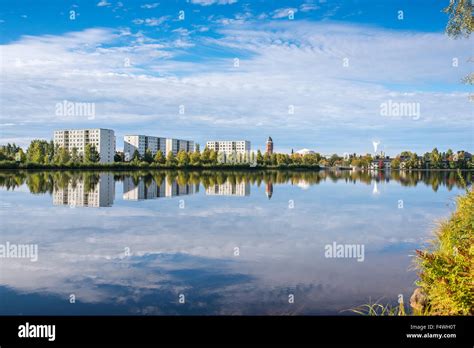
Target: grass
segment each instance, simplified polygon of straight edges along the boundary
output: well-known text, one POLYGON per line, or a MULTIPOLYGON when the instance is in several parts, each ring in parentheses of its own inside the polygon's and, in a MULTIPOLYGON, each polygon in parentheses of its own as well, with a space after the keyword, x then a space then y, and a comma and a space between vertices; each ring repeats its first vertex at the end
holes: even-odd
POLYGON ((416 263, 419 270, 419 279, 416 283, 428 297, 428 314, 433 315, 474 315, 474 309, 474 191, 471 187, 464 196, 460 196, 456 200, 457 209, 448 220, 440 223, 435 232, 436 236, 427 250, 417 250, 416 263))

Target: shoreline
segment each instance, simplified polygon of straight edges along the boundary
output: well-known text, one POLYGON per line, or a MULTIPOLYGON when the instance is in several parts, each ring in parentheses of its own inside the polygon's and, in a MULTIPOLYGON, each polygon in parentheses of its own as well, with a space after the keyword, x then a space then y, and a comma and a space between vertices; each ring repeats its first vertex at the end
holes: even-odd
POLYGON ((327 167, 320 167, 319 165, 277 166, 271 166, 259 165, 253 166, 247 165, 190 165, 184 166, 172 165, 140 164, 117 163, 109 164, 90 164, 68 165, 59 165, 53 164, 49 165, 30 163, 29 164, 13 162, 0 162, 0 171, 24 170, 31 171, 76 171, 80 170, 95 171, 102 171, 106 170, 115 171, 163 170, 200 171, 206 170, 227 171, 225 170, 254 171, 304 171, 308 172, 331 171, 339 171, 372 172, 384 173, 397 172, 455 172, 459 171, 464 172, 474 172, 474 169, 446 169, 442 168, 424 169, 412 169, 404 170, 400 169, 382 170, 378 170, 359 168, 353 169, 349 168, 327 167))

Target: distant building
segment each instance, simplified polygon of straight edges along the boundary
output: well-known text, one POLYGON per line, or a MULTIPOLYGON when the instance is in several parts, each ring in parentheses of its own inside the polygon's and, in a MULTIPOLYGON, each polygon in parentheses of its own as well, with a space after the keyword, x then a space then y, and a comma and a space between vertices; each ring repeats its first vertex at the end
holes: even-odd
POLYGON ((220 153, 230 154, 234 153, 241 154, 249 154, 251 150, 251 145, 250 141, 242 140, 240 141, 207 141, 206 146, 209 150, 213 150, 220 153))
POLYGON ((369 166, 369 169, 372 170, 390 170, 391 168, 391 160, 389 157, 385 157, 383 158, 377 158, 373 160, 372 161, 369 166))
POLYGON ((114 131, 109 129, 96 128, 98 129, 81 129, 59 130, 54 131, 54 144, 71 152, 73 148, 77 149, 78 154, 83 155, 86 145, 90 144, 94 146, 99 154, 100 158, 99 163, 110 163, 114 162, 114 158, 116 146, 114 131))
POLYGON ((135 151, 138 151, 141 157, 145 154, 146 150, 150 150, 153 156, 159 151, 165 156, 171 151, 175 155, 182 150, 186 152, 195 152, 194 141, 159 137, 142 135, 126 135, 124 138, 124 150, 125 160, 131 160, 135 151))
POLYGON ((132 159, 133 155, 137 150, 140 156, 144 156, 145 152, 149 149, 153 156, 160 150, 163 154, 166 149, 166 139, 160 137, 140 135, 125 135, 124 138, 124 155, 130 159, 132 159))
POLYGON ((270 155, 273 154, 273 141, 271 137, 269 136, 267 141, 266 144, 266 153, 270 155))

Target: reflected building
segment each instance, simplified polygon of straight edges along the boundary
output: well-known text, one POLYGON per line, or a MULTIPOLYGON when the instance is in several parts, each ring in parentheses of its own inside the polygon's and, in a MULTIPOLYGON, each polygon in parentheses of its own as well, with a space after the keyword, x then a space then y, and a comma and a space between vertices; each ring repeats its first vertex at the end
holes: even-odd
POLYGON ((132 177, 126 177, 123 182, 123 199, 136 201, 140 200, 153 199, 164 197, 170 197, 194 194, 197 190, 193 184, 179 184, 175 181, 171 182, 171 183, 164 179, 158 186, 154 179, 147 183, 141 178, 136 184, 132 177))
POLYGON ((132 177, 125 177, 123 183, 123 200, 136 200, 153 199, 165 196, 165 186, 163 181, 160 185, 156 184, 155 180, 150 181, 152 182, 146 183, 143 179, 139 179, 138 183, 136 185, 132 177))
POLYGON ((234 183, 227 181, 222 184, 210 185, 206 190, 206 195, 212 195, 233 196, 246 196, 250 195, 250 183, 246 181, 243 181, 239 183, 234 183))
POLYGON ((265 192, 268 198, 268 199, 272 199, 271 198, 273 194, 273 186, 272 182, 268 182, 266 185, 266 189, 265 192))
POLYGON ((76 181, 70 180, 66 188, 53 188, 53 205, 67 205, 73 207, 111 207, 115 197, 115 183, 113 175, 109 173, 102 174, 99 174, 97 183, 91 184, 90 180, 79 179, 76 181))

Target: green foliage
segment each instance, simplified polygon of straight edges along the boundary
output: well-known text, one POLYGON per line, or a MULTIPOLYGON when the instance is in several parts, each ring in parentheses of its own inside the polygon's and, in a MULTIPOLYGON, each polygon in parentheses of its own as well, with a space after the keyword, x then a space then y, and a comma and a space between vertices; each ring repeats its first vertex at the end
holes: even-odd
POLYGON ((166 158, 166 165, 171 166, 173 166, 177 164, 176 158, 175 157, 172 151, 169 151, 166 158))
MULTIPOLYGON (((145 153, 143 157, 143 161, 147 162, 148 163, 152 163, 154 158, 152 153, 150 149, 146 149, 145 153)), ((160 152, 159 150, 158 152, 160 152)))
POLYGON ((417 264, 420 270, 420 279, 417 283, 427 295, 429 303, 429 315, 474 315, 474 293, 473 289, 474 267, 474 190, 470 188, 465 195, 457 198, 457 209, 448 220, 440 223, 436 231, 436 236, 430 249, 423 251, 417 250, 417 264))
POLYGON ((450 0, 448 6, 443 11, 449 15, 448 25, 447 23, 446 31, 448 35, 456 39, 462 37, 469 37, 474 28, 474 12, 473 4, 471 0, 450 0))
POLYGON ((158 164, 164 164, 166 160, 162 152, 161 151, 157 151, 157 152, 154 157, 154 162, 158 164))
POLYGON ((189 165, 190 162, 188 153, 183 150, 180 150, 177 155, 176 159, 179 166, 185 166, 189 165))
POLYGON ((27 150, 26 157, 28 161, 38 163, 46 163, 48 157, 49 158, 50 151, 52 150, 49 148, 51 144, 44 140, 40 140, 36 139, 31 142, 30 145, 27 150))
POLYGON ((100 159, 99 154, 97 150, 94 145, 90 144, 88 144, 85 146, 84 153, 84 162, 87 163, 95 163, 99 162, 100 159))

